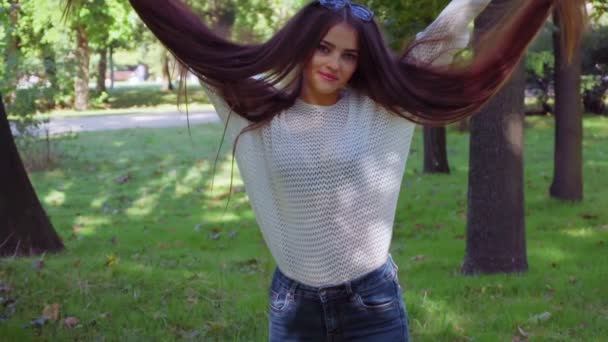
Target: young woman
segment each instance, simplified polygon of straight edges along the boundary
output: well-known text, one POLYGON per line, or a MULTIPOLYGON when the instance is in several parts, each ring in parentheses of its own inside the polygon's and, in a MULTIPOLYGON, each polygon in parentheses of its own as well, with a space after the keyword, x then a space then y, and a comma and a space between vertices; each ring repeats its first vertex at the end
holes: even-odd
POLYGON ((585 16, 584 0, 513 0, 507 17, 474 44, 474 57, 451 65, 453 55, 469 44, 468 25, 488 4, 490 0, 453 0, 435 21, 409 45, 401 56, 394 55, 387 47, 375 22, 372 10, 348 0, 313 0, 267 42, 257 45, 237 44, 215 35, 179 0, 129 0, 150 29, 187 69, 199 77, 225 126, 229 138, 235 141, 234 151, 249 198, 265 240, 278 265, 270 288, 270 341, 408 341, 407 317, 396 267, 389 253, 395 210, 415 124, 441 125, 459 120, 474 113, 496 93, 518 64, 524 51, 553 9, 560 10, 567 31, 565 44, 570 48, 579 37, 585 16))

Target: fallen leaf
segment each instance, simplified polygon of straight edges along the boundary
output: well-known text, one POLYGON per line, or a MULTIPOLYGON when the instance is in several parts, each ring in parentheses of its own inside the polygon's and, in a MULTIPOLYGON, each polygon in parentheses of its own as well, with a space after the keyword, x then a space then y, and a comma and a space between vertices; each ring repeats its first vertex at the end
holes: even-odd
POLYGON ((42 313, 42 317, 44 317, 48 320, 55 321, 59 319, 59 313, 60 305, 57 303, 53 303, 55 304, 47 305, 45 306, 42 313))
POLYGON ((78 318, 70 316, 71 317, 67 317, 64 321, 64 326, 67 328, 72 328, 74 327, 80 322, 78 318))
POLYGON ((581 214, 581 217, 586 220, 594 220, 598 218, 598 215, 590 213, 585 213, 581 214))
POLYGON ((421 261, 425 259, 426 257, 423 255, 417 255, 411 258, 413 259, 410 260, 415 261, 421 261))
POLYGON ((106 258, 105 266, 108 267, 118 264, 119 260, 120 260, 116 255, 112 254, 113 255, 107 255, 106 258))
POLYGON ((518 325, 518 332, 520 336, 525 338, 529 336, 529 334, 520 327, 518 325))
POLYGON ((126 173, 128 174, 119 177, 115 179, 116 182, 120 184, 124 184, 130 181, 131 181, 132 177, 131 173, 126 173))
POLYGON ((543 313, 533 316, 530 318, 528 320, 529 323, 533 323, 538 324, 538 323, 546 321, 550 319, 551 315, 551 313, 547 312, 543 312, 543 313))

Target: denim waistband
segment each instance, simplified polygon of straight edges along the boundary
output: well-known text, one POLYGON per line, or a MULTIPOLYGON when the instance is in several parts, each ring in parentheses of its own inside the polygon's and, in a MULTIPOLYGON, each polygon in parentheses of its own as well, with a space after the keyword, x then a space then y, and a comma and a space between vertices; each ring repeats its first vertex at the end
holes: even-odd
POLYGON ((383 280, 396 278, 398 267, 389 253, 387 260, 383 265, 372 271, 357 278, 342 284, 318 287, 310 286, 299 282, 288 277, 277 267, 273 278, 273 287, 277 282, 283 287, 289 289, 291 293, 295 293, 312 298, 321 296, 326 297, 339 297, 356 292, 370 291, 381 285, 383 280))

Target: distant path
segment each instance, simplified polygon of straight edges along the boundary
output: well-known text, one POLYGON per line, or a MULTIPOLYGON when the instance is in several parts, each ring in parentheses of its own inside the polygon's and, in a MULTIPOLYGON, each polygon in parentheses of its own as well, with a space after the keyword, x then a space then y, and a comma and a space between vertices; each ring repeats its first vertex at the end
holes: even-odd
MULTIPOLYGON (((115 130, 141 128, 187 127, 187 117, 185 113, 175 112, 169 112, 165 113, 143 114, 132 114, 82 117, 62 118, 55 118, 50 120, 50 122, 40 125, 38 130, 38 134, 45 135, 48 128, 50 135, 54 135, 68 133, 115 130)), ((220 122, 219 118, 214 111, 200 111, 189 113, 190 124, 194 125, 220 122)), ((13 133, 15 134, 14 126, 13 133)))

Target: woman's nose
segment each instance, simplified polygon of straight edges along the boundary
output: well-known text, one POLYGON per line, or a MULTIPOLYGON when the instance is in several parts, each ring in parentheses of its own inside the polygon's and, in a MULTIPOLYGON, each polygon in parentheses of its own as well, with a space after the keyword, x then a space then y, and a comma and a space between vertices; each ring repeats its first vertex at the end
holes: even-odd
POLYGON ((333 70, 338 70, 339 68, 339 57, 333 56, 333 58, 332 56, 328 62, 328 67, 329 67, 333 70))

